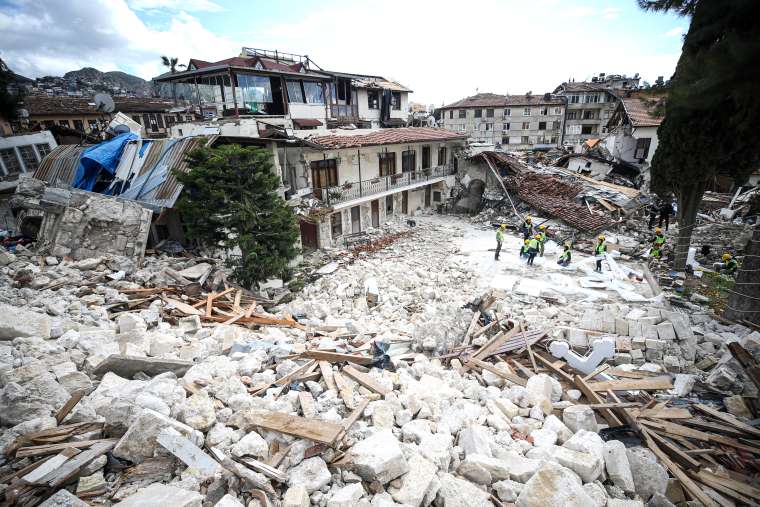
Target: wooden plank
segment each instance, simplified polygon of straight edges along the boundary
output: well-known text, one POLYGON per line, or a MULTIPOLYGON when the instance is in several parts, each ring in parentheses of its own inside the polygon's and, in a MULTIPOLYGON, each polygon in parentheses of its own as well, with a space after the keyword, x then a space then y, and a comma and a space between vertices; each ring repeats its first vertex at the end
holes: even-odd
POLYGON ((476 338, 489 331, 494 327, 498 326, 500 324, 499 323, 498 319, 492 321, 486 325, 481 327, 473 332, 472 337, 470 337, 474 340, 476 338))
POLYGON ((97 440, 92 440, 73 442, 25 447, 21 448, 16 451, 16 458, 32 457, 55 454, 69 447, 77 449, 87 448, 96 444, 103 443, 116 443, 119 439, 95 439, 97 440))
POLYGON ((652 439, 648 430, 644 430, 647 445, 649 448, 681 483, 691 496, 702 503, 706 507, 719 507, 719 505, 703 492, 699 487, 677 464, 673 462, 665 452, 660 449, 656 442, 652 439))
POLYGON ((733 342, 728 344, 728 348, 733 357, 739 362, 747 375, 759 390, 760 388, 760 367, 752 355, 738 342, 733 342))
POLYGON ((298 397, 301 408, 302 413, 304 417, 309 418, 314 418, 317 416, 318 412, 315 401, 313 397, 310 392, 306 391, 298 391, 298 397))
POLYGON ((661 375, 661 373, 658 373, 640 370, 627 371, 617 368, 611 368, 607 373, 615 377, 624 378, 639 379, 655 377, 661 375))
MULTIPOLYGON (((599 395, 585 382, 581 376, 575 375, 573 378, 573 383, 586 397, 591 402, 597 404, 602 404, 603 402, 599 395)), ((618 418, 610 409, 599 409, 602 416, 608 423, 610 427, 617 427, 622 425, 621 421, 618 418)))
POLYGON ((698 461, 668 440, 654 431, 649 430, 645 430, 660 446, 664 448, 667 453, 677 462, 682 466, 688 469, 699 469, 701 465, 699 461, 698 461))
POLYGON ((45 460, 44 464, 36 468, 23 476, 22 476, 21 480, 29 484, 35 484, 48 474, 56 470, 71 458, 80 453, 79 450, 70 447, 65 449, 60 453, 45 460))
POLYGON ((534 371, 538 371, 538 369, 531 346, 529 342, 525 333, 522 321, 519 321, 519 325, 520 333, 524 340, 525 346, 528 352, 529 357, 534 371))
POLYGON ((281 448, 267 460, 266 464, 272 467, 277 468, 282 462, 294 445, 292 444, 281 448))
POLYGON ((116 440, 109 442, 101 442, 93 444, 91 448, 77 455, 65 463, 59 468, 41 480, 45 482, 51 487, 58 487, 65 483, 81 470, 80 469, 88 464, 95 459, 109 451, 116 445, 116 440))
POLYGON ((55 417, 58 425, 68 416, 71 411, 79 402, 85 394, 85 390, 79 390, 72 394, 68 401, 64 405, 57 413, 55 417))
POLYGON ((689 419, 693 417, 689 410, 684 408, 664 408, 662 409, 653 409, 631 410, 632 414, 636 417, 643 417, 655 419, 689 419))
POLYGON ((501 332, 496 334, 477 351, 473 354, 472 358, 481 360, 486 358, 488 353, 516 336, 518 332, 518 328, 514 328, 506 332, 501 332))
POLYGON ((645 379, 635 379, 617 380, 588 383, 589 388, 596 392, 609 390, 618 391, 640 391, 663 390, 672 389, 673 385, 669 376, 662 376, 658 377, 645 379))
POLYGON ((252 395, 256 396, 267 390, 273 385, 280 386, 284 386, 290 383, 295 378, 302 374, 310 368, 316 365, 316 361, 312 360, 305 363, 289 373, 275 380, 274 384, 260 384, 249 389, 249 391, 252 395))
POLYGON ((693 418, 684 421, 684 424, 703 430, 711 432, 716 432, 720 434, 723 434, 737 438, 745 438, 745 433, 737 429, 724 424, 721 424, 704 420, 704 419, 693 418))
POLYGON ((706 470, 701 470, 696 474, 702 479, 706 479, 721 483, 726 487, 756 500, 760 499, 760 489, 736 480, 730 478, 717 475, 706 470))
POLYGON ((170 308, 169 309, 174 308, 187 315, 196 315, 203 316, 204 312, 188 304, 176 299, 164 296, 162 297, 163 301, 170 304, 170 308))
POLYGON ((361 401, 357 406, 352 412, 349 416, 341 421, 341 425, 343 429, 336 439, 334 446, 336 445, 343 439, 348 431, 362 415, 369 403, 369 400, 363 397, 361 401))
POLYGON ((647 426, 663 430, 670 434, 682 436, 696 440, 707 441, 725 445, 749 452, 760 456, 760 448, 746 445, 732 438, 705 432, 663 420, 654 421, 643 419, 639 422, 647 426))
POLYGON ((528 368, 524 366, 518 361, 514 359, 511 359, 511 364, 513 367, 519 371, 524 375, 529 378, 536 375, 536 373, 528 368))
MULTIPOLYGON (((696 472, 690 472, 689 474, 692 478, 701 482, 707 486, 738 500, 744 504, 754 507, 760 506, 750 498, 728 487, 722 482, 725 478, 721 477, 717 480, 707 475, 699 475, 703 472, 694 473, 696 472)), ((760 498, 760 497, 753 497, 756 499, 760 498)))
POLYGON ((369 365, 373 363, 374 359, 370 357, 364 356, 317 350, 308 350, 298 355, 302 358, 314 359, 320 361, 326 361, 331 363, 344 361, 364 365, 369 365))
POLYGON ((611 367, 608 363, 604 363, 596 368, 596 369, 589 374, 583 377, 583 381, 587 382, 605 371, 611 367))
POLYGON ((250 457, 249 457, 235 459, 240 463, 257 472, 262 474, 271 479, 281 483, 286 483, 288 479, 288 474, 274 467, 250 457))
POLYGON ((337 390, 333 376, 333 372, 332 367, 330 363, 326 361, 319 361, 318 365, 324 381, 328 389, 337 392, 337 390))
POLYGON ((349 410, 353 410, 356 406, 354 399, 353 390, 351 386, 347 382, 339 371, 333 371, 333 377, 334 381, 339 394, 345 405, 349 410))
POLYGON ((257 305, 257 301, 255 299, 249 306, 244 315, 245 318, 250 318, 257 305))
POLYGON ((760 437, 760 429, 755 428, 740 421, 734 416, 728 413, 719 411, 703 404, 695 404, 694 407, 699 411, 721 420, 726 423, 755 437, 760 437))
POLYGON ((611 403, 589 404, 588 403, 587 407, 597 410, 602 409, 625 408, 633 408, 640 407, 642 403, 636 402, 615 402, 611 403))
POLYGON ((247 419, 253 426, 286 434, 330 445, 336 439, 343 429, 341 425, 322 420, 308 419, 279 412, 264 412, 262 413, 257 411, 248 415, 247 419))
POLYGON ((342 369, 342 373, 348 376, 366 388, 374 392, 384 396, 392 392, 392 390, 384 387, 374 380, 370 375, 360 372, 349 365, 347 365, 342 369))
POLYGON ((469 345, 471 335, 480 318, 481 314, 480 310, 476 310, 467 329, 463 338, 462 343, 465 346, 469 345))
POLYGON ((240 306, 240 304, 242 296, 242 290, 238 289, 235 295, 233 305, 233 311, 236 312, 241 312, 242 310, 240 306))
POLYGON ((472 368, 476 366, 480 368, 488 371, 502 378, 510 381, 518 385, 523 386, 527 384, 526 380, 514 374, 502 371, 496 368, 491 364, 477 359, 473 357, 466 362, 465 366, 472 368))
POLYGON ((536 353, 534 357, 540 362, 548 369, 563 378, 570 383, 574 383, 573 376, 558 367, 551 361, 539 353, 536 353))

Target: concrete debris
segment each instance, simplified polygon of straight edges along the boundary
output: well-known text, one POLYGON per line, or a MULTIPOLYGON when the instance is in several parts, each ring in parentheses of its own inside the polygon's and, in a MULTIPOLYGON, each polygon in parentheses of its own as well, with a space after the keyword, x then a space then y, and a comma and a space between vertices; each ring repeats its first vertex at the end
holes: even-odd
MULTIPOLYGON (((748 474, 755 451, 758 388, 751 369, 760 358, 760 334, 743 325, 717 320, 705 311, 668 305, 637 277, 640 267, 617 253, 601 273, 594 273, 593 257, 573 254, 574 266, 556 267, 552 242, 533 267, 516 258, 522 238, 508 233, 501 261, 493 261, 493 229, 473 220, 419 214, 413 232, 404 224, 389 223, 386 235, 362 249, 316 253, 303 289, 277 300, 287 289, 270 287, 255 293, 231 286, 220 258, 160 255, 143 258, 105 252, 73 260, 49 250, 0 251, 0 365, 0 476, 9 478, 0 493, 23 504, 82 506, 73 491, 97 505, 344 507, 478 507, 491 504, 597 506, 670 505, 726 493, 725 471, 748 474), (23 474, 34 482, 23 486, 17 474, 51 456, 61 476, 23 474), (740 363, 727 344, 742 344, 747 354, 740 363), (636 421, 623 440, 614 427, 636 421), (673 447, 689 452, 674 462, 673 447), (720 445, 721 453, 705 454, 701 450, 720 445), (701 467, 686 469, 684 462, 693 460, 701 467)), ((619 232, 615 244, 634 250, 635 236, 619 232)))

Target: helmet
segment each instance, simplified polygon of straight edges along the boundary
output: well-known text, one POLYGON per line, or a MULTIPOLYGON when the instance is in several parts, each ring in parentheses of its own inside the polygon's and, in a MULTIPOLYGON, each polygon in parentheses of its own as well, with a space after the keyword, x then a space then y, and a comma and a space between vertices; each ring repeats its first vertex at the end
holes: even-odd
POLYGON ((540 224, 539 229, 542 230, 546 229, 546 226, 545 225, 541 225, 540 224))
POLYGON ((655 229, 655 233, 660 234, 662 231, 663 230, 659 227, 658 227, 655 229))
POLYGON ((533 219, 529 216, 527 216, 525 220, 527 222, 531 222, 532 220, 533 219))
POLYGON ((564 245, 565 248, 570 248, 571 246, 570 242, 565 242, 564 245))
POLYGON ((730 253, 727 252, 722 255, 722 260, 725 261, 729 260, 732 256, 730 253))
POLYGON ((527 244, 525 245, 529 244, 530 241, 527 239, 525 239, 524 242, 524 244, 527 244))
POLYGON ((541 236, 538 234, 537 234, 533 237, 536 239, 541 239, 541 236))
POLYGON ((501 224, 500 227, 500 229, 506 229, 507 225, 506 227, 506 224, 501 224))
POLYGON ((600 241, 604 241, 605 240, 605 236, 603 235, 599 235, 598 238, 600 241))

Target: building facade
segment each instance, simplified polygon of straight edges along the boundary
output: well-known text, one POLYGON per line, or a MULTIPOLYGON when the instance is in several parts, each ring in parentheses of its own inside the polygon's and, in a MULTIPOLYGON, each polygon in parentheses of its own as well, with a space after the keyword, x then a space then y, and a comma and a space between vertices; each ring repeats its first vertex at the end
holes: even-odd
POLYGON ((23 174, 35 172, 43 158, 55 148, 57 144, 52 134, 48 130, 29 134, 4 137, 0 137, 0 191, 15 188, 18 177, 23 174))
POLYGON ((578 82, 572 81, 563 83, 554 90, 555 94, 563 98, 566 104, 563 145, 579 152, 581 144, 586 140, 599 138, 606 134, 606 126, 619 103, 622 95, 625 91, 638 89, 639 79, 638 74, 633 77, 627 77, 623 75, 609 75, 601 74, 587 82, 578 82))
POLYGON ((305 248, 320 248, 341 246, 347 237, 378 227, 394 215, 413 215, 419 210, 430 208, 442 203, 448 197, 449 189, 454 186, 455 156, 464 146, 465 135, 436 128, 399 128, 395 129, 355 130, 343 130, 325 135, 315 134, 304 138, 305 143, 302 147, 285 148, 278 151, 278 165, 289 167, 290 184, 300 195, 312 195, 318 202, 301 219, 301 239, 305 248))
POLYGON ((443 128, 464 134, 473 141, 497 145, 507 150, 545 149, 560 146, 562 142, 563 122, 565 111, 563 98, 550 94, 501 95, 489 93, 481 93, 442 107, 440 123, 443 128))

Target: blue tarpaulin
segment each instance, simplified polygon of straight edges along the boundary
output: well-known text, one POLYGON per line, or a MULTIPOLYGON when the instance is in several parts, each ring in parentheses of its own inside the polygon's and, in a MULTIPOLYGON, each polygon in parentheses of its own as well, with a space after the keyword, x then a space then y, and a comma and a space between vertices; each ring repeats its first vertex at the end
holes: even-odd
POLYGON ((106 141, 89 148, 82 153, 72 186, 76 188, 92 191, 97 181, 99 175, 101 171, 105 171, 111 175, 114 174, 119 163, 124 148, 128 142, 139 138, 135 133, 125 133, 119 135, 108 141, 106 141))

